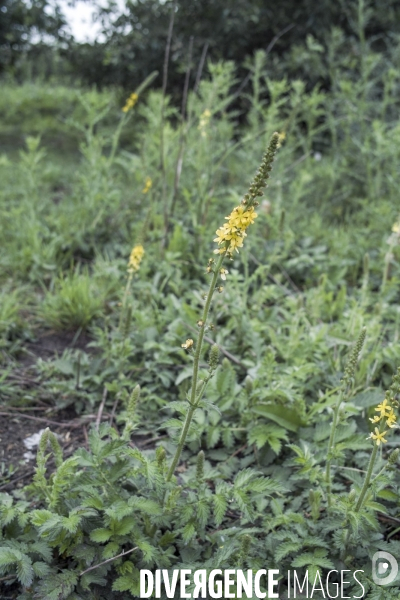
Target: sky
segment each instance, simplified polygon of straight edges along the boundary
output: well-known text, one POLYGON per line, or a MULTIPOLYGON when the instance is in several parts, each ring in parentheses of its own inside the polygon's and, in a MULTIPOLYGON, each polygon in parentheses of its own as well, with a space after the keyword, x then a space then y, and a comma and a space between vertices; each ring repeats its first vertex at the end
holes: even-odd
MULTIPOLYGON (((100 23, 93 22, 93 14, 95 13, 94 2, 88 3, 78 0, 74 4, 74 6, 69 6, 67 0, 61 0, 60 4, 63 11, 72 34, 78 42, 86 42, 103 41, 100 33, 101 29, 100 23)), ((124 0, 119 0, 115 3, 119 5, 122 12, 124 5, 124 0)))

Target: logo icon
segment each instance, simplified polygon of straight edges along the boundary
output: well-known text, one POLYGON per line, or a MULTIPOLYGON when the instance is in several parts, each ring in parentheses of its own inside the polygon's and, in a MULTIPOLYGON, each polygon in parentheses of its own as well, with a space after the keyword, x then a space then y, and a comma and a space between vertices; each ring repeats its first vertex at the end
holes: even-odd
POLYGON ((372 577, 375 584, 380 585, 387 585, 391 583, 396 579, 398 572, 398 563, 394 556, 387 552, 379 551, 373 555, 372 562, 372 577))

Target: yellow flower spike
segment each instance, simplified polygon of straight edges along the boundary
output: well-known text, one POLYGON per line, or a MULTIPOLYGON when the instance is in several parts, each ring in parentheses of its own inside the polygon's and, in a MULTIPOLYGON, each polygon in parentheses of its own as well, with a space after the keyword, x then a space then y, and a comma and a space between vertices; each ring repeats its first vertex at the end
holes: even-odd
POLYGON ((129 273, 133 273, 139 270, 140 266, 144 253, 144 249, 142 245, 138 244, 139 245, 134 246, 131 252, 128 264, 128 271, 129 273))
POLYGON ((389 416, 393 409, 388 404, 388 403, 387 399, 384 399, 383 402, 376 407, 375 411, 377 411, 381 413, 381 417, 385 417, 389 416))
POLYGON ((193 346, 194 342, 193 339, 187 339, 185 343, 181 344, 181 347, 187 350, 190 350, 193 346))
POLYGON ((392 227, 392 232, 395 233, 400 233, 400 221, 399 221, 395 223, 394 223, 392 227))
POLYGON ((221 246, 222 244, 224 248, 213 250, 217 254, 226 252, 230 257, 236 251, 243 246, 243 240, 246 235, 246 229, 252 224, 258 216, 253 206, 247 208, 241 205, 234 208, 229 216, 225 218, 228 222, 216 231, 217 238, 213 239, 221 246))
POLYGON ((381 432, 380 433, 378 427, 375 427, 375 433, 371 433, 369 438, 366 439, 372 439, 376 444, 378 446, 382 443, 386 443, 387 441, 384 437, 387 433, 387 431, 381 432))
POLYGON ((126 113, 134 107, 138 100, 138 96, 139 97, 137 93, 132 93, 127 100, 125 105, 122 109, 123 112, 126 113))
POLYGON ((144 189, 143 187, 142 193, 146 194, 147 193, 149 192, 152 186, 152 180, 150 177, 146 177, 145 184, 144 189))

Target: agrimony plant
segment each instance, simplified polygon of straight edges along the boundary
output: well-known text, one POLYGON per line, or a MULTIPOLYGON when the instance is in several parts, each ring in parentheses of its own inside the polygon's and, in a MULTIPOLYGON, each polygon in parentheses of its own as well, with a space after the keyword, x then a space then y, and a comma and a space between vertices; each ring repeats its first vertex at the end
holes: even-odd
POLYGON ((223 268, 224 259, 232 257, 233 253, 243 246, 244 239, 247 235, 246 230, 254 221, 257 216, 255 209, 259 205, 258 198, 262 196, 272 169, 272 165, 279 142, 279 133, 273 133, 269 145, 265 153, 258 171, 240 205, 234 208, 224 224, 217 230, 215 240, 218 244, 218 248, 213 251, 219 259, 210 258, 208 262, 207 271, 211 276, 209 290, 205 297, 205 304, 201 318, 197 323, 199 330, 196 344, 189 338, 182 346, 187 350, 194 353, 194 361, 191 388, 187 400, 189 405, 181 431, 178 445, 167 475, 167 482, 171 479, 179 462, 180 456, 186 440, 193 417, 200 404, 208 382, 212 376, 217 366, 216 354, 217 350, 211 349, 209 372, 206 377, 200 380, 199 365, 205 332, 208 327, 208 319, 212 301, 215 291, 222 292, 224 286, 217 285, 219 279, 225 280, 229 270, 223 268))
POLYGON ((326 480, 328 507, 330 508, 332 503, 331 480, 331 462, 333 455, 335 444, 336 429, 338 425, 340 409, 343 402, 349 397, 357 364, 366 336, 366 329, 363 328, 353 349, 350 355, 341 383, 338 400, 334 408, 333 415, 333 420, 328 445, 326 468, 326 480))

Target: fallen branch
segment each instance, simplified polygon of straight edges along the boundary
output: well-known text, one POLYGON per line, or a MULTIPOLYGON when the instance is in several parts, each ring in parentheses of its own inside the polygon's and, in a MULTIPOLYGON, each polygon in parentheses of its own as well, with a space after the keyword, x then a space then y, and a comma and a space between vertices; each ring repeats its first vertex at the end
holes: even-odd
POLYGON ((138 547, 136 547, 131 549, 116 556, 106 560, 96 565, 92 566, 85 570, 86 571, 81 572, 79 576, 82 576, 88 572, 98 568, 99 567, 110 562, 128 554, 138 549, 138 547))

